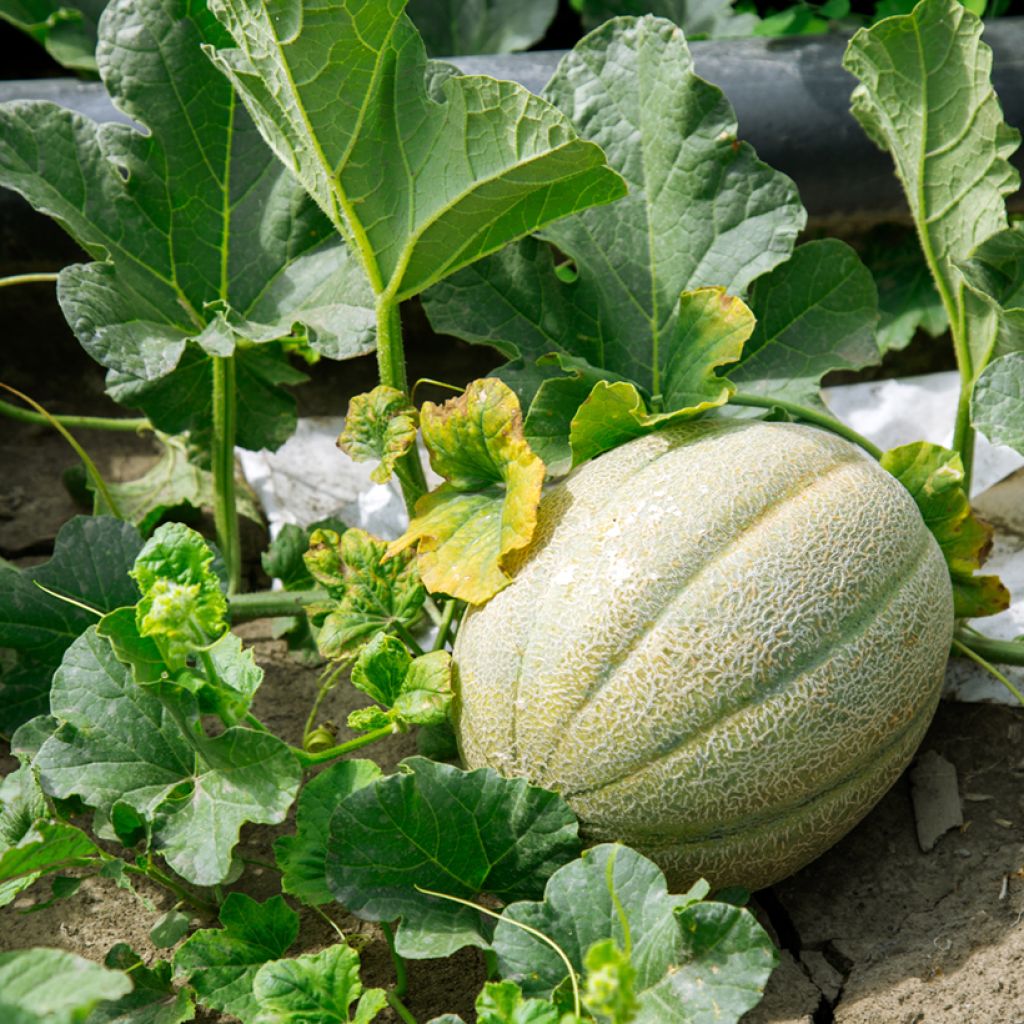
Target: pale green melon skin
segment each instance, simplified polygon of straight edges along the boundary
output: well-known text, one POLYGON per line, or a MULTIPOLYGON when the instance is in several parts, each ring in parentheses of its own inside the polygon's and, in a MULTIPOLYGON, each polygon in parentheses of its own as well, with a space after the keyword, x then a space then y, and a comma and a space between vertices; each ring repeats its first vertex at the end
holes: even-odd
POLYGON ((514 565, 514 583, 463 620, 454 649, 457 735, 467 768, 487 766, 560 792, 576 812, 586 841, 622 840, 652 857, 679 887, 702 875, 717 886, 761 887, 788 875, 833 845, 877 802, 908 764, 936 708, 953 631, 952 589, 943 556, 907 490, 859 449, 835 435, 802 425, 714 420, 671 428, 631 442, 582 467, 542 500, 536 537, 514 565))

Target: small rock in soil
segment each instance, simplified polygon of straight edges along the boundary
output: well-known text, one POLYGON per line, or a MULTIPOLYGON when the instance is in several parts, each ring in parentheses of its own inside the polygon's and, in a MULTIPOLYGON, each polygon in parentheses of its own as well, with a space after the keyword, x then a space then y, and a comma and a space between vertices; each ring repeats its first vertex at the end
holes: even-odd
POLYGON ((910 774, 911 790, 918 841, 922 852, 932 851, 941 836, 951 829, 963 826, 963 818, 955 766, 933 750, 928 750, 918 758, 910 774))

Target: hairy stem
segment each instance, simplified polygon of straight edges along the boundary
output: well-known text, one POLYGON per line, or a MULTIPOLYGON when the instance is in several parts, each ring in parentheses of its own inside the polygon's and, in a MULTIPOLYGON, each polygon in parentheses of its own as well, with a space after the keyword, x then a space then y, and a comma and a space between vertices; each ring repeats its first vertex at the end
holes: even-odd
POLYGON ((203 915, 214 918, 218 912, 216 906, 194 895, 151 863, 144 867, 132 864, 126 862, 125 867, 126 872, 145 878, 167 889, 185 903, 203 915))
POLYGON ((13 405, 0 400, 0 415, 18 421, 49 426, 59 424, 67 428, 80 429, 93 429, 109 431, 140 432, 153 429, 149 420, 145 418, 124 418, 77 415, 62 415, 50 414, 49 418, 45 415, 13 405))
POLYGON ((317 716, 323 701, 336 684, 339 677, 352 661, 350 659, 341 662, 331 668, 325 673, 321 684, 306 721, 303 734, 303 744, 304 748, 308 745, 309 739, 314 730, 317 716))
POLYGON ((329 594, 324 590, 312 590, 308 591, 258 591, 247 593, 230 595, 229 600, 229 617, 233 625, 262 618, 287 617, 303 615, 304 606, 329 599, 329 594))
POLYGON ((448 600, 445 606, 441 621, 438 628, 438 633, 432 648, 433 651, 443 650, 447 642, 454 618, 462 603, 453 598, 448 600))
POLYGON ((882 457, 883 451, 866 438, 837 419, 821 411, 792 402, 771 397, 737 392, 730 397, 729 402, 735 405, 772 409, 778 408, 799 419, 824 428, 845 438, 865 450, 877 460, 882 457))
POLYGON ((214 494, 214 516, 217 541, 228 570, 228 595, 236 593, 241 586, 241 553, 235 482, 235 458, 234 453, 237 430, 237 393, 234 357, 213 357, 213 429, 211 457, 214 494))

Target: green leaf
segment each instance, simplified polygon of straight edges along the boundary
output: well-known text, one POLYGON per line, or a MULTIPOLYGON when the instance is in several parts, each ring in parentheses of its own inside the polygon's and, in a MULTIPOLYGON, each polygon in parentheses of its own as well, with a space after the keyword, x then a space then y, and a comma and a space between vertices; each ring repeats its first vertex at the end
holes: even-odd
POLYGON ((262 904, 241 893, 233 892, 228 895, 221 907, 219 917, 223 928, 198 930, 175 953, 173 962, 176 975, 183 976, 195 991, 198 1001, 205 1007, 251 1021, 260 1008, 253 992, 253 981, 262 964, 281 958, 297 939, 299 924, 298 914, 291 910, 281 896, 271 897, 262 904))
POLYGON ((50 0, 0 0, 0 18, 19 28, 44 46, 52 58, 65 67, 81 72, 95 73, 97 69, 95 54, 97 35, 97 24, 107 0, 79 0, 72 4, 50 0))
POLYGON ((1007 446, 1024 455, 1024 352, 1014 352, 993 361, 980 376, 974 388, 971 407, 971 418, 973 425, 993 443, 1007 446))
POLYGON ((374 731, 394 723, 394 715, 374 705, 361 708, 349 713, 346 722, 348 728, 356 732, 374 731))
POLYGON ((171 708, 135 684, 127 667, 117 660, 108 643, 90 629, 70 647, 55 678, 51 698, 52 712, 60 726, 43 744, 35 760, 45 792, 62 798, 77 795, 97 811, 97 832, 110 835, 110 814, 116 810, 146 824, 154 844, 174 870, 195 884, 210 885, 224 881, 231 871, 231 856, 243 822, 274 824, 283 820, 298 790, 302 772, 286 744, 269 734, 233 726, 212 739, 201 732, 199 709, 191 695, 180 691, 171 708))
POLYGON ((751 13, 738 13, 733 10, 731 0, 582 0, 582 14, 585 28, 593 29, 611 18, 618 16, 652 14, 672 21, 682 29, 687 39, 740 37, 750 35, 758 24, 758 16, 751 13))
POLYGON ((635 990, 636 971, 630 960, 630 956, 611 939, 604 939, 589 947, 584 957, 585 985, 582 1000, 586 1009, 599 1020, 607 1019, 613 1022, 633 1020, 638 1009, 635 990))
POLYGON ((535 999, 525 1000, 522 991, 518 985, 511 981, 487 982, 476 1000, 477 1024, 558 1024, 561 1020, 561 1012, 551 1003, 535 999))
POLYGON ((1024 230, 1018 225, 994 235, 981 244, 959 268, 972 291, 994 314, 997 324, 992 357, 1024 350, 1024 230))
POLYGON ((191 925, 191 918, 186 914, 173 908, 161 915, 150 929, 149 934, 150 941, 158 948, 170 948, 176 945, 187 933, 191 925))
MULTIPOLYGON (((696 76, 683 34, 667 20, 645 17, 610 21, 584 39, 563 60, 543 95, 566 113, 581 134, 601 143, 611 164, 629 184, 629 195, 612 205, 589 210, 550 226, 542 233, 577 269, 572 283, 559 281, 550 252, 534 243, 523 243, 457 276, 425 298, 426 309, 435 328, 477 342, 484 340, 529 365, 549 352, 563 352, 633 384, 646 396, 664 396, 669 366, 686 364, 695 357, 680 348, 690 340, 685 332, 677 334, 682 292, 720 286, 731 295, 742 295, 751 282, 787 258, 806 219, 794 184, 758 160, 750 146, 737 140, 736 117, 721 91, 696 76)), ((675 411, 666 401, 656 411, 675 411)), ((571 414, 563 420, 566 439, 571 414)))
POLYGON ((523 436, 522 419, 516 396, 505 384, 493 377, 471 382, 464 394, 439 406, 426 402, 422 409, 422 430, 434 470, 447 481, 417 502, 414 517, 405 533, 387 549, 390 557, 416 543, 419 572, 427 589, 474 603, 483 603, 512 580, 503 569, 509 555, 527 545, 533 534, 544 475, 544 465, 530 449, 523 436))
POLYGON ((219 579, 212 568, 214 555, 202 536, 182 523, 167 523, 157 529, 138 555, 131 573, 143 594, 135 609, 140 636, 154 638, 163 653, 175 663, 197 646, 204 645, 210 637, 219 636, 226 628, 227 604, 219 579))
POLYGON ((422 37, 428 53, 436 57, 505 53, 530 48, 544 36, 556 12, 557 0, 410 0, 406 10, 422 37))
POLYGON ((103 613, 135 602, 139 595, 128 574, 143 541, 133 526, 110 517, 75 517, 63 526, 56 537, 52 559, 42 565, 25 570, 0 567, 0 647, 12 648, 18 653, 13 663, 0 669, 0 733, 9 737, 19 725, 49 710, 48 693, 52 676, 69 644, 98 618, 88 610, 45 593, 36 583, 103 613))
POLYGON ((509 922, 518 921, 544 932, 563 949, 578 972, 582 971, 587 950, 611 938, 620 949, 628 944, 623 924, 628 924, 635 988, 640 1007, 636 1022, 660 1024, 668 1020, 689 1024, 735 1021, 758 1002, 777 959, 769 938, 748 911, 724 904, 702 902, 708 886, 701 882, 685 895, 669 895, 663 873, 651 862, 627 847, 606 844, 589 849, 581 858, 559 869, 548 882, 543 903, 518 902, 507 907, 493 934, 501 972, 522 979, 525 994, 548 998, 565 976, 565 966, 549 946, 509 922))
POLYGON ((384 707, 390 708, 396 701, 413 660, 404 644, 397 638, 383 634, 378 634, 362 648, 352 668, 351 677, 352 685, 366 693, 384 707))
MULTIPOLYGON (((209 450, 213 415, 213 363, 198 346, 188 345, 175 369, 152 382, 111 369, 107 375, 107 392, 116 401, 128 407, 143 409, 157 429, 170 434, 188 433, 192 444, 200 454, 209 450)), ((309 378, 289 364, 282 347, 274 344, 264 344, 257 347, 237 349, 234 356, 238 408, 237 441, 239 446, 254 450, 265 448, 275 450, 294 433, 297 420, 297 406, 294 398, 282 386, 301 384, 309 378)))
POLYGON ((948 329, 948 318, 923 257, 916 235, 908 228, 885 226, 869 233, 863 258, 873 277, 878 291, 879 319, 877 335, 879 353, 905 349, 919 329, 936 339, 948 329))
POLYGON ((354 396, 350 401, 343 431, 338 440, 338 446, 356 461, 379 461, 380 465, 371 473, 371 479, 377 483, 385 483, 391 478, 396 463, 415 443, 418 430, 418 414, 403 392, 381 384, 368 393, 354 396))
POLYGON ((101 862, 101 852, 94 842, 80 829, 72 825, 60 822, 37 821, 18 843, 7 846, 0 844, 0 906, 6 906, 21 892, 43 876, 83 867, 98 867, 101 862))
POLYGON ((325 878, 330 819, 337 805, 350 794, 371 783, 381 775, 380 768, 371 760, 347 760, 334 763, 313 778, 302 788, 296 807, 296 834, 278 838, 274 844, 275 859, 282 873, 281 885, 284 891, 313 906, 331 902, 333 897, 325 878))
MULTIPOLYGON (((76 335, 95 360, 138 383, 156 381, 175 369, 187 348, 208 374, 210 357, 231 355, 239 338, 263 343, 297 334, 326 354, 341 358, 368 351, 373 302, 364 281, 359 300, 339 310, 328 297, 360 280, 326 218, 307 200, 264 144, 228 83, 200 52, 201 43, 224 44, 228 36, 204 7, 186 0, 145 3, 114 0, 105 11, 97 53, 98 68, 114 103, 147 131, 123 124, 99 124, 51 104, 18 101, 0 111, 0 181, 59 222, 96 262, 70 266, 61 272, 57 296, 76 335), (350 305, 365 306, 354 325, 350 305)), ((168 432, 179 433, 186 425, 169 428, 155 398, 154 421, 168 432)), ((152 408, 143 388, 133 395, 117 394, 152 408)))
POLYGON ((413 660, 403 681, 401 690, 393 704, 393 709, 399 719, 407 723, 422 725, 439 725, 447 720, 448 710, 453 699, 452 682, 452 659, 448 651, 434 651, 420 656, 413 660))
POLYGON ((171 965, 166 961, 157 961, 152 968, 146 966, 138 955, 127 944, 119 943, 112 948, 105 958, 105 966, 127 971, 134 985, 133 991, 116 1001, 100 1003, 86 1020, 84 1024, 182 1024, 195 1018, 195 1008, 191 996, 186 989, 175 990, 171 978, 171 965))
POLYGON ((735 390, 733 385, 714 371, 739 359, 745 343, 755 329, 754 317, 743 301, 726 294, 722 288, 704 288, 682 294, 671 344, 671 356, 665 368, 662 393, 653 404, 666 412, 649 412, 647 403, 634 385, 624 382, 599 382, 571 419, 569 437, 575 465, 639 436, 668 425, 692 418, 707 410, 724 404, 735 390))
POLYGON ((310 537, 309 548, 304 558, 306 566, 314 580, 328 590, 332 600, 308 609, 311 618, 320 629, 317 640, 319 650, 325 658, 336 659, 349 656, 360 645, 379 633, 400 626, 409 627, 419 618, 426 593, 411 552, 385 560, 388 544, 355 527, 341 534, 329 529, 317 529, 310 537))
POLYGON ((749 303, 757 322, 738 365, 727 373, 739 391, 774 397, 804 405, 820 403, 820 381, 825 374, 835 370, 856 370, 881 361, 874 334, 877 321, 877 290, 871 275, 852 248, 837 240, 829 239, 800 245, 790 260, 755 282, 749 303))
POLYGON ((62 950, 35 948, 0 954, 0 1019, 18 1024, 74 1024, 82 1019, 99 1000, 116 999, 131 991, 132 984, 127 975, 119 971, 111 971, 74 954, 62 950))
POLYGON ((958 453, 927 442, 916 442, 884 453, 879 463, 907 488, 920 510, 925 523, 936 539, 948 565, 952 582, 955 613, 957 617, 975 617, 1000 613, 1010 605, 1010 595, 997 576, 979 576, 975 574, 985 561, 992 545, 993 528, 972 513, 964 485, 963 464, 958 453))
MULTIPOLYGON (((852 99, 852 111, 873 141, 893 156, 929 266, 947 309, 959 316, 965 306, 957 268, 981 242, 1008 226, 1003 199, 1017 189, 1020 177, 1007 160, 1019 143, 1019 133, 1006 125, 990 81, 991 51, 981 40, 982 22, 955 0, 925 0, 906 15, 887 19, 870 28, 858 31, 849 44, 843 65, 861 81, 852 99)), ((967 345, 977 374, 991 357, 992 331, 984 324, 968 328, 967 345)))
POLYGON ((16 845, 29 834, 34 824, 46 815, 48 808, 44 797, 29 763, 30 758, 23 756, 24 764, 0 779, 0 852, 16 845))
POLYGON ((578 853, 577 820, 558 795, 528 785, 524 779, 505 779, 488 768, 469 772, 418 757, 404 761, 399 772, 357 790, 340 803, 331 820, 326 877, 335 897, 353 913, 366 920, 385 921, 402 918, 396 937, 398 953, 411 958, 445 956, 466 945, 487 946, 487 929, 476 910, 418 892, 415 886, 469 899, 484 891, 506 901, 537 893, 550 873, 578 853))
POLYGON ((253 983, 253 995, 260 1008, 255 1024, 307 1024, 312 1021, 322 1024, 369 1024, 387 1004, 385 990, 377 988, 364 991, 359 976, 359 955, 345 943, 339 943, 318 953, 266 963, 258 970, 253 983), (357 1000, 354 1015, 350 1015, 351 1004, 357 1000))
MULTIPOLYGON (((122 517, 138 527, 143 536, 149 536, 164 517, 172 513, 214 508, 213 474, 191 462, 183 438, 157 435, 163 450, 160 459, 142 476, 126 482, 108 481, 107 487, 122 517)), ((259 524, 264 522, 251 490, 241 478, 236 481, 239 514, 259 524)), ((91 478, 87 478, 86 485, 98 503, 100 499, 91 478)))
POLYGON ((479 77, 462 77, 427 66, 422 41, 404 12, 405 0, 391 0, 386 4, 307 0, 280 11, 253 0, 214 0, 212 8, 233 36, 238 49, 216 48, 212 57, 234 83, 268 142, 346 237, 356 245, 374 290, 399 300, 413 296, 454 271, 557 218, 624 194, 621 180, 606 167, 600 148, 577 138, 564 118, 518 84, 479 77))

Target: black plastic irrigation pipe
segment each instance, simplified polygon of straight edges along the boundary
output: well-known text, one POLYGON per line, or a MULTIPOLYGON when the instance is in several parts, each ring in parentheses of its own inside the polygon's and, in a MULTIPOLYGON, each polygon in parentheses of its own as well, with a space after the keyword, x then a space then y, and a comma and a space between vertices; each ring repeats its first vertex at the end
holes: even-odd
MULTIPOLYGON (((854 218, 866 225, 906 217, 907 211, 888 156, 876 149, 850 114, 848 105, 855 80, 840 67, 847 39, 832 35, 808 38, 705 41, 691 43, 697 73, 722 88, 737 112, 740 138, 751 143, 763 161, 793 177, 806 207, 813 218, 854 218)), ((987 25, 984 38, 993 51, 993 79, 1008 124, 1024 129, 1024 18, 1001 18, 987 25)), ((68 79, 0 82, 0 102, 15 99, 48 99, 102 121, 127 120, 112 107, 101 85, 68 79)), ((455 58, 452 62, 468 73, 479 73, 516 80, 537 93, 545 86, 562 54, 557 52, 455 58)), ((33 218, 38 218, 18 196, 0 189, 0 240, 35 230, 33 218)), ((1013 159, 1024 172, 1024 154, 1019 150, 1013 159)), ((1010 204, 1024 210, 1024 191, 1010 204)))

